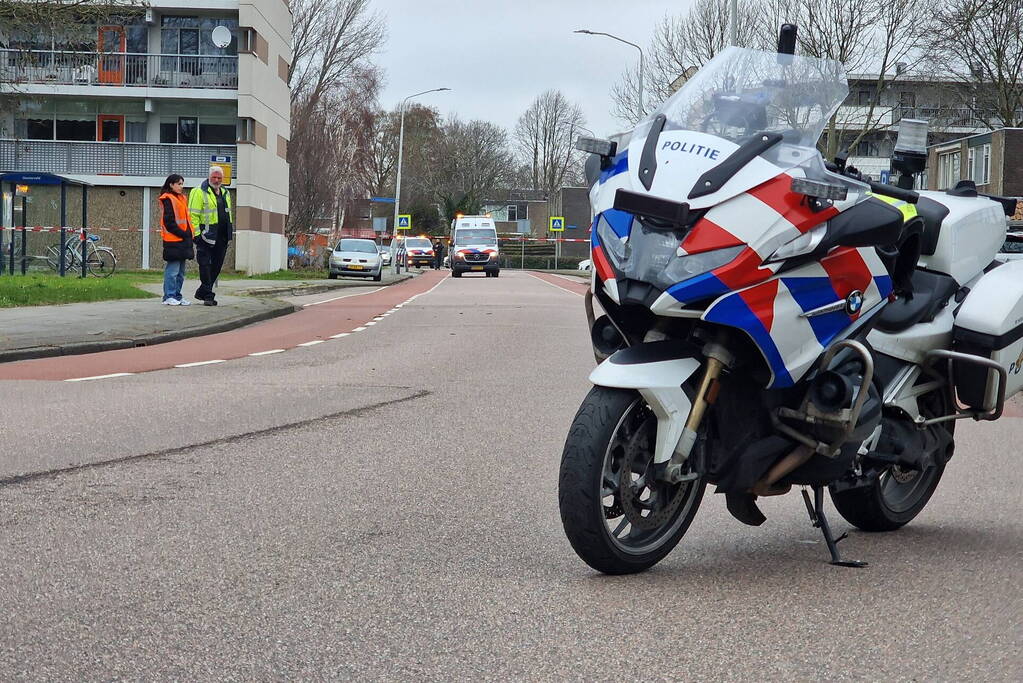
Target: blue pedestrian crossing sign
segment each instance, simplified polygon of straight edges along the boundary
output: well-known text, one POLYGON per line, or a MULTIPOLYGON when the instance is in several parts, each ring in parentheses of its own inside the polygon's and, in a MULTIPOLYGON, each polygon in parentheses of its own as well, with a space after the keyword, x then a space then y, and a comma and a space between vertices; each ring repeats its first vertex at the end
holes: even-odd
POLYGON ((880 174, 880 182, 883 184, 889 184, 890 178, 890 170, 881 170, 879 176, 880 174))
POLYGON ((563 232, 565 229, 565 221, 564 217, 556 216, 551 216, 549 219, 549 232, 563 232))
POLYGON ((404 215, 399 215, 398 217, 397 230, 410 230, 412 221, 411 220, 411 215, 406 214, 404 215))

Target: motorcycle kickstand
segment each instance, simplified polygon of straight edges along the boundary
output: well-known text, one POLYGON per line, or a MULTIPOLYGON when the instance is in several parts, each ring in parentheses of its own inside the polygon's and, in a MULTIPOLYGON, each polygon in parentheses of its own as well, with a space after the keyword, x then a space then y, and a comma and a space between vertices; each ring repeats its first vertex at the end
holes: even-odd
POLYGON ((838 566, 860 568, 868 566, 868 562, 852 560, 842 560, 836 543, 848 537, 848 533, 844 533, 836 539, 833 536, 823 509, 824 501, 822 486, 813 486, 814 499, 812 503, 809 495, 805 487, 801 491, 812 525, 816 528, 820 528, 831 556, 830 564, 838 566))

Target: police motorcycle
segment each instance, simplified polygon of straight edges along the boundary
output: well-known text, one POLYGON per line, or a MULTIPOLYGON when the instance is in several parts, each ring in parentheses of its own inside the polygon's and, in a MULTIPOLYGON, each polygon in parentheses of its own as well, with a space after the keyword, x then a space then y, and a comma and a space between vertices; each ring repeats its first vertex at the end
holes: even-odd
POLYGON ((824 510, 824 488, 843 519, 864 531, 892 531, 911 521, 927 504, 953 455, 957 419, 995 420, 1007 397, 1023 389, 1023 261, 1001 263, 995 259, 1016 201, 981 195, 969 181, 945 192, 912 191, 913 175, 925 167, 926 122, 904 122, 892 164, 901 174, 895 187, 867 182, 840 159, 826 164, 815 144, 848 93, 845 70, 840 62, 794 55, 795 26, 784 25, 777 53, 730 47, 719 53, 624 140, 579 139, 577 147, 592 154, 587 164, 593 214, 591 253, 593 273, 586 304, 597 367, 588 378, 594 385, 576 414, 565 444, 559 474, 559 503, 564 530, 575 551, 590 566, 609 575, 640 572, 662 560, 679 542, 697 514, 707 484, 723 494, 729 511, 739 522, 758 526, 766 520, 755 501, 799 488, 811 521, 823 534, 834 565, 864 566, 842 558, 824 510), (595 318, 594 299, 605 313, 595 318))

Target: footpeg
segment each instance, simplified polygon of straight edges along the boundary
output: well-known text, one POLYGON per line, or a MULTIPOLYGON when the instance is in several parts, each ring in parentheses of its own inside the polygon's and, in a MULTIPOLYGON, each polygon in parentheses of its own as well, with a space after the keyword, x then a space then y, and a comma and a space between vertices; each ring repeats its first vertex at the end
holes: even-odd
POLYGON ((766 521, 766 517, 755 504, 756 496, 748 493, 725 493, 727 509, 732 516, 742 523, 752 526, 760 526, 766 521))

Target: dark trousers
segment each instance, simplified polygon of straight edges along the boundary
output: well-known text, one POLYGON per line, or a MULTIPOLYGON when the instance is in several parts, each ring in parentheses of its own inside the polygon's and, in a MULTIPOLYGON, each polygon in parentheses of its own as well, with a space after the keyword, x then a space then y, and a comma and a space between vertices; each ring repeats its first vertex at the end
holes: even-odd
POLYGON ((443 260, 443 256, 440 252, 436 252, 434 258, 434 269, 439 269, 442 265, 443 260))
POLYGON ((219 241, 214 245, 210 245, 204 240, 200 238, 196 240, 196 257, 201 283, 195 294, 196 298, 202 300, 212 300, 216 297, 213 287, 221 271, 225 258, 228 245, 227 241, 219 241))

